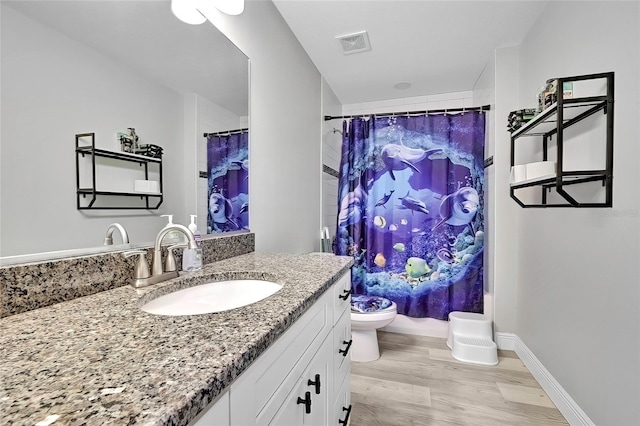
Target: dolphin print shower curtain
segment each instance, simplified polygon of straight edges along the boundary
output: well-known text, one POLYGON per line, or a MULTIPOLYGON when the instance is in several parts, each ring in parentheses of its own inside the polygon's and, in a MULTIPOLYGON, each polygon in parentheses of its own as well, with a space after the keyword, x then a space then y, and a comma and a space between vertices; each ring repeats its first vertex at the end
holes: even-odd
POLYGON ((224 135, 212 134, 207 137, 208 200, 208 210, 207 227, 208 233, 216 233, 248 229, 249 202, 248 197, 248 131, 224 135))
POLYGON ((485 115, 481 110, 456 114, 355 118, 343 123, 343 137, 339 184, 339 207, 335 254, 354 256, 355 263, 352 269, 352 294, 381 296, 396 302, 398 313, 413 317, 428 317, 446 320, 450 311, 483 312, 483 215, 485 115))

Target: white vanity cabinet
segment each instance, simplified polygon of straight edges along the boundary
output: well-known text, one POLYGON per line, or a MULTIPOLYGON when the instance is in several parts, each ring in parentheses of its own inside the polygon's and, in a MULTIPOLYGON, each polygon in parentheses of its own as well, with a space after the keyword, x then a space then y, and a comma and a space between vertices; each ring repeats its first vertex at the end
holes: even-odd
POLYGON ((330 412, 331 416, 327 425, 346 425, 351 411, 350 396, 350 350, 352 342, 351 333, 350 299, 351 285, 350 272, 337 282, 334 287, 334 309, 333 348, 332 356, 333 360, 333 406, 330 412))
POLYGON ((327 424, 341 426, 347 426, 352 406, 350 402, 350 375, 347 374, 341 388, 337 392, 332 413, 333 416, 327 424))
POLYGON ((327 338, 313 358, 305 372, 290 393, 286 398, 274 417, 268 424, 275 425, 328 425, 329 409, 332 403, 329 399, 333 393, 331 387, 331 351, 332 347, 329 339, 327 338))
POLYGON ((219 409, 218 404, 228 404, 229 418, 219 418, 216 424, 243 425, 307 426, 346 425, 337 421, 345 419, 349 407, 350 339, 350 300, 345 291, 350 289, 350 273, 346 273, 332 288, 327 291, 281 336, 264 352, 233 382, 228 390, 229 397, 211 405, 192 425, 204 426, 209 424, 203 422, 210 410, 219 409))

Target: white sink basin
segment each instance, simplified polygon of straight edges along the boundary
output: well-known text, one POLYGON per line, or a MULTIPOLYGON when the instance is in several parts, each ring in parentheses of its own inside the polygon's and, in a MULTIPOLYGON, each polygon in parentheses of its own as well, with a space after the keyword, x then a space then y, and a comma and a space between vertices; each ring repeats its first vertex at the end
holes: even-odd
POLYGON ((251 304, 267 298, 281 289, 282 285, 273 282, 251 279, 213 282, 175 291, 152 300, 141 307, 142 310, 151 314, 173 316, 202 314, 220 312, 237 308, 251 304))

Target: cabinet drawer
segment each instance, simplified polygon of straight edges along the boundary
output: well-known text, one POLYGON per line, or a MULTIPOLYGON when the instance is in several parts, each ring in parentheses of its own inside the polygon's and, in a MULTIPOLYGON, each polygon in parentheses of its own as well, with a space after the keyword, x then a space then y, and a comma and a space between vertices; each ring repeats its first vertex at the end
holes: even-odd
POLYGON ((302 426, 304 423, 304 405, 301 405, 298 401, 298 397, 305 397, 305 390, 308 394, 307 397, 311 398, 311 393, 306 390, 305 383, 301 380, 300 380, 286 397, 285 401, 269 424, 274 426, 283 425, 298 425, 302 426))
POLYGON ((348 311, 343 313, 338 322, 335 326, 333 332, 334 344, 333 358, 334 386, 337 390, 341 385, 345 377, 350 372, 350 357, 351 347, 350 342, 352 341, 351 334, 351 322, 350 311, 348 311))
POLYGON ((333 408, 333 416, 329 425, 332 426, 346 426, 351 413, 350 390, 350 378, 348 374, 340 389, 337 394, 333 408))
POLYGON ((341 277, 333 287, 333 298, 334 304, 333 308, 334 312, 333 325, 338 321, 345 310, 350 310, 350 303, 351 299, 350 295, 351 289, 351 273, 349 270, 345 275, 341 277))
MULTIPOLYGON (((323 344, 315 355, 302 377, 302 381, 304 385, 304 390, 310 392, 311 402, 310 413, 305 413, 303 426, 326 426, 329 422, 329 412, 333 402, 333 397, 335 394, 332 381, 332 348, 331 333, 325 340, 323 344)), ((271 423, 277 426, 283 425, 283 423, 271 423)), ((304 397, 301 393, 299 396, 304 397)))
POLYGON ((309 362, 331 330, 333 314, 331 297, 333 293, 329 290, 300 318, 231 385, 231 424, 268 424, 285 400, 287 395, 303 373, 309 362))

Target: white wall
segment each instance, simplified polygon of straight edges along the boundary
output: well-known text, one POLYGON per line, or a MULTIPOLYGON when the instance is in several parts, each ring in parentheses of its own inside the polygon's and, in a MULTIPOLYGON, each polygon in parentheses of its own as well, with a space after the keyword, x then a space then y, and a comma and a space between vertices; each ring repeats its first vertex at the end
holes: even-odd
MULTIPOLYGON (((128 229, 131 242, 150 242, 166 221, 156 215, 181 211, 184 203, 181 176, 183 153, 180 148, 182 132, 182 97, 175 92, 151 82, 77 41, 73 40, 18 13, 3 2, 1 6, 2 32, 2 112, 0 185, 2 195, 0 256, 97 246, 101 244, 108 224, 117 221, 128 229), (76 206, 74 137, 75 133, 96 132, 96 146, 106 149, 120 150, 115 133, 134 126, 143 143, 152 143, 164 147, 164 203, 158 211, 77 211, 76 206)), ((115 181, 126 168, 115 169, 109 179, 115 181)))
POLYGON ((493 248, 489 249, 495 259, 493 272, 494 306, 494 332, 513 332, 516 328, 516 297, 517 287, 516 283, 518 270, 517 259, 520 238, 515 231, 517 225, 520 209, 510 197, 509 189, 510 159, 510 135, 506 129, 506 118, 510 111, 522 108, 518 100, 519 47, 506 47, 495 51, 495 100, 494 119, 495 129, 493 174, 494 178, 492 207, 494 212, 493 248))
MULTIPOLYGON (((342 141, 342 126, 343 120, 335 120, 323 121, 322 130, 322 163, 327 166, 339 172, 340 168, 342 141), (334 131, 335 128, 341 132, 334 131)), ((322 226, 328 228, 332 239, 336 235, 336 231, 338 208, 337 200, 338 196, 338 178, 326 173, 322 173, 322 226)), ((326 81, 322 78, 322 94, 323 116, 342 116, 342 104, 326 81)))
POLYGON ((321 76, 271 1, 246 1, 244 13, 238 16, 226 16, 216 11, 210 1, 198 0, 198 7, 221 31, 249 57, 251 62, 250 105, 251 132, 250 137, 250 223, 251 230, 256 233, 256 251, 301 253, 320 250, 319 232, 321 227, 321 76))
MULTIPOLYGON (((495 165, 485 168, 484 216, 485 220, 484 227, 484 260, 483 279, 485 296, 484 301, 484 315, 495 321, 494 308, 494 282, 496 266, 494 248, 496 239, 495 230, 495 210, 494 206, 495 200, 495 165)), ((490 105, 491 109, 486 113, 485 152, 485 160, 495 155, 495 129, 496 125, 495 114, 495 85, 495 55, 488 62, 473 87, 473 105, 490 105)))
MULTIPOLYGON (((547 78, 615 71, 614 192, 612 209, 517 209, 517 223, 505 224, 505 232, 519 235, 517 247, 517 289, 513 301, 518 322, 515 331, 562 386, 595 423, 601 425, 640 425, 640 290, 638 268, 640 245, 639 141, 640 11, 639 2, 550 2, 521 45, 519 75, 520 108, 530 106, 539 88, 547 78)), ((589 148, 583 146, 573 154, 588 161, 593 155, 589 148)), ((506 121, 506 114, 497 114, 498 121, 506 121)), ((506 261, 496 252, 498 262, 506 261)), ((498 189, 503 197, 507 188, 498 189)), ((577 137, 568 143, 580 143, 577 137)))

